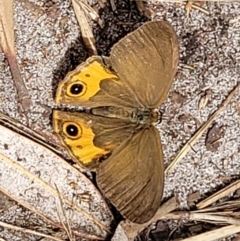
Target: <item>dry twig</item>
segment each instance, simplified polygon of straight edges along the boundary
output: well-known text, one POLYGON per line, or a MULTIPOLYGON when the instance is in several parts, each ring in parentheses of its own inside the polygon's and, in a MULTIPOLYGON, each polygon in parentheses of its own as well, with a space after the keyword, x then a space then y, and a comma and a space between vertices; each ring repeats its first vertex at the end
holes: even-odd
POLYGON ((31 105, 31 101, 26 87, 21 76, 21 73, 17 62, 15 48, 14 24, 13 15, 13 0, 0 0, 0 43, 6 57, 10 66, 11 71, 12 75, 14 81, 18 96, 18 99, 20 103, 21 111, 23 111, 26 116, 28 114, 31 105))
POLYGON ((197 132, 195 134, 184 146, 180 151, 175 158, 167 168, 166 167, 165 173, 172 172, 175 167, 181 160, 191 149, 192 147, 196 142, 210 126, 216 118, 221 112, 229 103, 233 97, 240 89, 240 84, 238 84, 231 92, 229 95, 217 110, 209 117, 208 121, 203 124, 201 128, 199 128, 197 132))
POLYGON ((40 237, 49 238, 51 240, 59 241, 63 241, 63 240, 56 237, 55 237, 42 233, 32 230, 24 228, 18 227, 14 225, 8 224, 0 221, 0 226, 2 226, 2 227, 11 229, 23 232, 24 233, 26 233, 39 236, 40 237))

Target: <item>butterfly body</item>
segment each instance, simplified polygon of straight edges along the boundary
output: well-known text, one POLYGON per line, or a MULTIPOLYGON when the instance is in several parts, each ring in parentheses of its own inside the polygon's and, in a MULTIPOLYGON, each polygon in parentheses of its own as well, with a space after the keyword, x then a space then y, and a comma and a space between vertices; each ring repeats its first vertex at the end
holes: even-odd
POLYGON ((147 109, 141 108, 143 109, 137 108, 132 108, 124 107, 126 108, 110 107, 98 107, 100 108, 95 108, 91 110, 91 113, 95 115, 103 116, 109 118, 117 118, 122 120, 126 120, 140 126, 141 127, 148 127, 159 120, 160 118, 159 113, 154 109, 147 109))
POLYGON ((178 48, 177 37, 172 27, 164 21, 148 22, 121 40, 113 47, 109 58, 104 57, 92 56, 67 75, 59 85, 56 95, 56 103, 86 107, 86 112, 70 112, 53 110, 53 127, 61 142, 73 159, 83 167, 96 170, 97 176, 97 183, 108 199, 113 203, 123 216, 136 223, 145 223, 156 213, 161 201, 164 184, 164 176, 163 155, 159 133, 154 124, 161 118, 155 109, 161 105, 165 99, 172 84, 176 71, 178 59, 178 48))

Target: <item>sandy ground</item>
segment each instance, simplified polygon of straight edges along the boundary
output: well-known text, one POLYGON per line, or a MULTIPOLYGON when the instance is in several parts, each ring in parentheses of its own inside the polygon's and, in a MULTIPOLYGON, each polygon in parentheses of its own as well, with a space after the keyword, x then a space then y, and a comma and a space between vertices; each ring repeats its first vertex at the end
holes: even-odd
MULTIPOLYGON (((163 3, 152 6, 157 19, 163 19, 171 23, 179 36, 180 54, 180 63, 173 87, 168 98, 161 108, 164 118, 159 127, 163 148, 166 167, 176 155, 181 148, 217 108, 228 95, 231 90, 240 82, 240 20, 233 21, 239 16, 240 8, 240 3, 208 3, 203 6, 210 14, 194 9, 187 18, 183 5, 170 3, 163 3), (206 106, 200 109, 199 105, 200 99, 207 93, 208 99, 206 106)), ((17 0, 15 6, 16 37, 17 55, 22 75, 32 100, 31 110, 28 114, 29 126, 43 135, 53 138, 51 122, 51 109, 54 105, 53 94, 60 79, 70 70, 87 57, 87 53, 79 39, 79 30, 73 10, 69 1, 63 1, 17 0)), ((181 202, 181 207, 187 209, 188 195, 198 191, 203 198, 238 175, 240 168, 240 93, 234 99, 215 121, 214 125, 223 130, 217 148, 206 148, 206 134, 196 143, 176 168, 174 172, 166 176, 164 198, 170 197, 175 193, 181 202)), ((27 119, 19 113, 16 91, 9 68, 3 53, 0 53, 0 86, 1 98, 0 111, 25 124, 27 119)), ((103 35, 96 26, 95 31, 100 52, 107 53, 114 42, 128 31, 139 25, 142 20, 134 9, 133 17, 126 20, 125 13, 117 17, 118 22, 125 21, 133 24, 123 24, 123 31, 116 23, 116 27, 110 26, 103 35)), ((109 21, 115 17, 106 11, 101 15, 109 21)))

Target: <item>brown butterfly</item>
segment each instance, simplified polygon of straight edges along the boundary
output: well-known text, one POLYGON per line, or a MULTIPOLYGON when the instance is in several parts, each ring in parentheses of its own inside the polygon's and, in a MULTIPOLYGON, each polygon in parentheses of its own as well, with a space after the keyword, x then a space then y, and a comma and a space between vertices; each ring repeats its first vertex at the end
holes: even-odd
POLYGON ((153 125, 160 117, 155 109, 161 105, 166 98, 175 76, 179 56, 177 37, 173 29, 168 23, 161 21, 156 21, 147 23, 122 39, 112 47, 110 58, 95 56, 91 57, 66 76, 59 86, 56 95, 56 103, 61 104, 70 104, 76 106, 90 107, 91 109, 84 112, 68 112, 53 110, 53 122, 54 130, 60 139, 62 144, 68 151, 72 158, 82 166, 96 169, 98 184, 108 199, 112 202, 125 218, 137 223, 147 222, 156 213, 161 201, 164 184, 164 174, 163 157, 159 132, 153 125))

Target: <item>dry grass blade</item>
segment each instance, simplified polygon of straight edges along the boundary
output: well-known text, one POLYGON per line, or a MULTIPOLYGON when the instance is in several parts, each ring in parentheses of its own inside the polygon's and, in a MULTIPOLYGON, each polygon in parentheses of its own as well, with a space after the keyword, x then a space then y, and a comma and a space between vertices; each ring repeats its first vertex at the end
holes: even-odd
POLYGON ((207 10, 203 8, 193 4, 192 7, 193 8, 198 10, 208 15, 211 13, 207 10))
POLYGON ((179 63, 179 65, 180 67, 192 70, 196 70, 197 69, 193 66, 187 64, 179 63))
POLYGON ((191 9, 196 9, 208 15, 210 14, 210 12, 200 6, 199 6, 195 4, 194 5, 194 1, 188 1, 186 4, 185 8, 186 10, 187 16, 189 16, 191 9))
POLYGON ((160 219, 164 217, 166 214, 171 212, 178 208, 179 206, 178 199, 177 201, 176 197, 173 197, 160 206, 157 212, 152 219, 148 221, 149 222, 143 224, 139 224, 133 223, 128 220, 121 222, 121 225, 125 232, 127 236, 129 241, 132 241, 137 235, 137 234, 145 228, 152 223, 156 222, 160 219))
POLYGON ((93 35, 92 30, 88 22, 88 20, 86 14, 84 10, 84 5, 82 1, 72 0, 73 7, 77 18, 82 36, 83 41, 85 45, 89 51, 90 55, 97 55, 97 51, 95 45, 95 40, 93 35))
POLYGON ((68 237, 70 241, 73 241, 74 239, 72 234, 70 222, 67 216, 64 208, 63 201, 61 197, 61 195, 58 188, 57 189, 57 185, 55 183, 55 187, 58 193, 58 195, 60 202, 60 204, 61 214, 60 211, 57 207, 57 211, 59 218, 60 221, 61 219, 61 222, 68 237), (64 218, 66 222, 66 225, 61 215, 62 212, 64 218))
POLYGON ((191 212, 189 218, 190 220, 195 221, 207 222, 217 224, 227 224, 240 225, 240 219, 215 214, 203 213, 199 213, 191 212))
POLYGON ((193 6, 193 2, 194 1, 190 0, 186 3, 185 8, 185 9, 187 17, 189 17, 190 12, 193 6))
POLYGON ((240 205, 240 200, 231 200, 233 201, 229 201, 222 203, 224 204, 219 204, 215 206, 211 206, 207 208, 197 210, 193 211, 196 213, 205 212, 211 213, 209 212, 215 212, 216 214, 216 211, 221 209, 222 210, 226 209, 228 211, 221 211, 221 214, 223 214, 223 212, 227 214, 231 213, 231 216, 233 216, 233 210, 237 209, 240 205))
POLYGON ((240 188, 240 180, 239 180, 235 182, 226 187, 207 198, 196 205, 198 209, 201 209, 210 205, 220 199, 234 192, 238 189, 240 188))
POLYGON ((240 232, 240 226, 236 225, 231 225, 224 227, 220 228, 207 232, 204 233, 199 235, 193 236, 189 238, 183 239, 180 241, 204 241, 202 240, 212 241, 229 236, 234 234, 240 232))
MULTIPOLYGON (((185 0, 149 0, 149 2, 155 3, 162 2, 166 2, 179 3, 188 2, 185 0)), ((228 3, 233 2, 239 2, 239 0, 207 0, 207 2, 221 2, 225 3, 224 2, 228 3)), ((204 2, 205 1, 206 3, 206 0, 192 0, 192 2, 202 2, 200 1, 204 2)))
POLYGON ((15 85, 17 90, 19 102, 20 102, 21 108, 24 113, 28 113, 31 103, 28 92, 24 83, 21 76, 21 73, 18 66, 16 57, 15 46, 14 26, 13 13, 13 0, 0 0, 0 43, 6 57, 10 66, 11 71, 15 85))
POLYGON ((136 0, 136 4, 139 12, 143 14, 145 17, 151 20, 153 19, 155 15, 154 11, 153 11, 149 8, 148 7, 145 1, 140 0, 136 0))
POLYGON ((225 211, 213 212, 207 212, 205 209, 200 211, 203 213, 201 213, 197 211, 178 211, 166 214, 165 216, 161 217, 161 219, 175 220, 179 220, 183 219, 193 221, 206 222, 216 224, 229 224, 240 225, 240 220, 237 216, 237 218, 234 218, 235 213, 230 211, 229 212, 225 211))
POLYGON ((113 11, 117 10, 116 9, 116 5, 114 0, 110 0, 110 4, 113 11))
POLYGON ((51 145, 46 142, 50 141, 46 139, 42 135, 38 133, 26 126, 13 119, 1 112, 0 113, 0 125, 2 125, 10 128, 18 133, 19 133, 27 137, 35 142, 39 143, 40 145, 44 146, 58 154, 61 155, 62 153, 61 151, 51 145))
POLYGON ((179 208, 179 203, 176 197, 175 196, 173 197, 172 198, 168 200, 160 206, 153 218, 146 223, 145 225, 150 225, 152 223, 156 222, 160 219, 162 218, 167 214, 173 211, 178 208, 179 208))
POLYGON ((240 84, 238 84, 232 91, 226 99, 216 111, 212 114, 208 120, 195 134, 184 146, 180 151, 175 158, 167 168, 166 167, 165 173, 172 172, 175 167, 180 160, 190 151, 192 147, 196 142, 210 126, 223 109, 227 106, 233 97, 240 89, 240 84))
POLYGON ((15 42, 14 37, 14 31, 13 12, 13 0, 6 1, 4 0, 0 0, 0 11, 1 31, 1 46, 5 52, 15 54, 15 50, 14 45, 15 42))
POLYGON ((48 238, 49 240, 62 241, 63 241, 63 240, 56 237, 55 237, 42 233, 32 230, 24 228, 19 227, 9 224, 5 223, 0 221, 0 226, 6 228, 19 231, 21 232, 28 233, 34 235, 36 235, 40 237, 48 238))
MULTIPOLYGON (((240 227, 239 210, 239 206, 240 200, 236 199, 229 201, 223 201, 213 206, 199 210, 193 211, 180 211, 167 214, 164 218, 169 219, 179 220, 183 219, 187 220, 207 223, 211 223, 215 225, 232 225, 226 227, 201 234, 201 235, 194 236, 190 238, 183 239, 184 241, 193 240, 214 240, 222 238, 240 232, 238 228, 233 227, 240 227), (233 228, 233 230, 230 229, 233 228)), ((207 206, 228 195, 234 192, 239 189, 240 185, 240 181, 237 181, 232 184, 224 188, 210 197, 196 205, 200 208, 207 206)))
POLYGON ((237 22, 240 21, 240 16, 236 16, 236 17, 229 19, 229 23, 232 24, 237 22))
POLYGON ((81 6, 85 11, 86 12, 89 14, 93 21, 97 22, 100 27, 103 28, 104 26, 103 22, 96 11, 88 4, 86 0, 77 0, 77 3, 80 4, 81 4, 81 6), (82 1, 81 2, 81 3, 78 2, 82 1))
POLYGON ((230 217, 227 215, 223 216, 222 213, 213 213, 215 214, 207 213, 197 213, 194 211, 178 211, 180 212, 175 212, 165 215, 162 219, 182 220, 182 219, 186 220, 211 223, 216 225, 219 224, 224 225, 222 224, 232 225, 224 227, 227 229, 222 229, 222 228, 210 231, 194 236, 184 239, 180 239, 183 241, 200 240, 198 241, 207 240, 214 240, 226 237, 227 236, 240 232, 239 228, 233 230, 226 228, 229 227, 240 227, 240 219, 238 218, 234 218, 230 217), (219 233, 219 230, 226 230, 224 231, 219 233))

